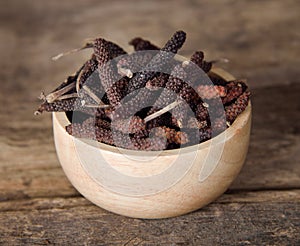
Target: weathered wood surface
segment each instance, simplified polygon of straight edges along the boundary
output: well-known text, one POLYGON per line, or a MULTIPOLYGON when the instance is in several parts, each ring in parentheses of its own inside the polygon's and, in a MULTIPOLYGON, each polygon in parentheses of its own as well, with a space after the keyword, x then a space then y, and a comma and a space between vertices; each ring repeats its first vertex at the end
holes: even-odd
POLYGON ((296 245, 300 243, 300 112, 299 34, 297 30, 299 21, 299 5, 296 0, 280 1, 152 1, 145 2, 121 1, 33 1, 0 1, 0 51, 1 55, 0 68, 1 83, 0 100, 0 244, 61 244, 116 245, 211 245, 215 244, 232 245, 296 245), (247 78, 253 92, 253 129, 247 162, 239 176, 226 193, 215 202, 198 211, 181 217, 164 220, 143 220, 127 218, 109 213, 93 205, 80 196, 67 180, 57 160, 53 143, 50 115, 32 116, 38 102, 37 97, 42 89, 49 91, 69 74, 76 70, 89 54, 88 50, 53 63, 49 58, 59 52, 79 46, 84 38, 100 35, 113 40, 126 47, 128 40, 135 36, 142 36, 150 38, 161 45, 172 32, 179 28, 186 30, 189 38, 181 54, 187 55, 196 49, 204 49, 210 59, 228 57, 231 62, 222 66, 238 77, 247 78))

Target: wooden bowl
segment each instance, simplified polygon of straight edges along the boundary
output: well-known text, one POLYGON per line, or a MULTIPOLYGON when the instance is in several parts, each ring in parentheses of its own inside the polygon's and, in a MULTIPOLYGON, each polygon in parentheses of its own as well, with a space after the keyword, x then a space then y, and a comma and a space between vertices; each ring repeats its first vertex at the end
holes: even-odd
MULTIPOLYGON (((136 151, 121 149, 94 141, 77 139, 67 133, 64 127, 70 123, 64 113, 53 113, 53 124, 56 149, 59 159, 65 173, 72 184, 82 195, 95 204, 109 211, 126 216, 140 218, 166 218, 181 215, 198 209, 213 201, 227 189, 239 172, 244 162, 248 148, 251 124, 251 106, 250 102, 246 109, 227 130, 210 140, 200 144, 175 150, 157 151, 136 151)), ((229 81, 235 78, 223 70, 215 67, 212 72, 229 81)))

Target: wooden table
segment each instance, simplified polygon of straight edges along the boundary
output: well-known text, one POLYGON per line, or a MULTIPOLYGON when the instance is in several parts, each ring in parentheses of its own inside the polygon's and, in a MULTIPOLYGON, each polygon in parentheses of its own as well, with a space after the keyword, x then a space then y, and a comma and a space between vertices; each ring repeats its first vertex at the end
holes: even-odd
POLYGON ((111 245, 300 245, 300 119, 299 2, 295 0, 251 1, 138 1, 61 1, 15 0, 11 1, 0 1, 0 73, 1 77, 0 104, 0 244, 9 245, 24 244, 111 245), (48 113, 36 118, 33 113, 39 103, 37 98, 42 90, 48 92, 69 74, 74 72, 89 56, 90 52, 86 51, 52 62, 50 57, 62 51, 80 46, 85 38, 99 36, 115 41, 130 50, 127 42, 134 36, 146 37, 161 45, 176 29, 184 29, 189 36, 181 55, 189 55, 196 49, 205 50, 208 59, 229 58, 230 64, 219 64, 239 78, 247 78, 253 94, 253 129, 248 157, 243 170, 227 192, 213 203, 198 211, 175 218, 160 220, 132 219, 113 214, 93 205, 82 197, 67 180, 56 157, 51 128, 51 117, 48 113))

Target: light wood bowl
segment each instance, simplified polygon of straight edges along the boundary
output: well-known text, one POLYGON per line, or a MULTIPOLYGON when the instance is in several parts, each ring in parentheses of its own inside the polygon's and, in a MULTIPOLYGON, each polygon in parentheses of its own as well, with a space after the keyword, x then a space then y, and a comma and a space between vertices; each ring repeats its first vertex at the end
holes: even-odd
MULTIPOLYGON (((248 148, 251 124, 251 103, 227 130, 216 137, 203 143, 178 150, 154 151, 143 151, 121 150, 115 147, 93 141, 88 141, 77 139, 67 133, 64 127, 70 123, 64 113, 53 113, 53 120, 54 136, 57 154, 64 171, 71 183, 82 195, 95 204, 114 213, 137 218, 164 218, 178 216, 198 209, 213 201, 226 191, 239 172, 245 160, 248 148), (110 177, 111 173, 116 176, 110 177)), ((229 81, 235 78, 223 70, 215 67, 212 72, 229 81)))

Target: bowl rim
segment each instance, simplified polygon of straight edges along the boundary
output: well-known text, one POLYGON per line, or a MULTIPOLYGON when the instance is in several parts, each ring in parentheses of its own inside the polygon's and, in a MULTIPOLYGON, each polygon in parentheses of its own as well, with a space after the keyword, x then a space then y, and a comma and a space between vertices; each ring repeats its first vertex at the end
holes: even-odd
MULTIPOLYGON (((52 115, 53 120, 53 124, 59 125, 69 137, 75 139, 80 140, 92 147, 95 147, 102 150, 116 153, 120 154, 120 150, 121 148, 123 153, 125 150, 127 154, 133 155, 144 155, 148 156, 157 154, 170 156, 171 155, 178 155, 178 152, 192 152, 196 150, 209 148, 212 144, 216 144, 224 142, 228 140, 234 136, 240 129, 244 127, 250 118, 252 109, 251 101, 250 99, 248 105, 246 108, 235 120, 226 130, 214 137, 201 143, 181 148, 168 150, 156 151, 132 150, 119 147, 113 146, 93 140, 89 140, 82 138, 77 138, 71 135, 70 136, 64 128, 71 123, 66 116, 65 112, 53 112, 52 115), (217 138, 220 141, 216 141, 217 138)), ((236 79, 235 77, 223 69, 217 67, 213 67, 210 73, 217 75, 228 81, 236 79)))

